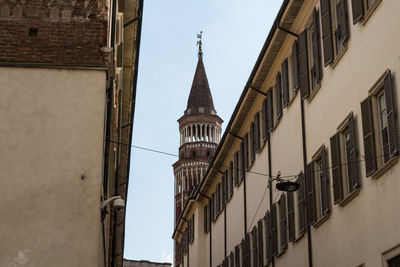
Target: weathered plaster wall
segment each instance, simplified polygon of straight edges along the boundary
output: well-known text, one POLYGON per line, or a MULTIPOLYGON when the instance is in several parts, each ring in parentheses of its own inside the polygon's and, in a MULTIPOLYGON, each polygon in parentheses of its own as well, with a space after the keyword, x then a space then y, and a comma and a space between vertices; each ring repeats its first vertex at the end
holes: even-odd
POLYGON ((0 196, 0 212, 1 216, 0 237, 3 241, 0 245, 0 266, 82 266, 92 267, 99 266, 100 201, 101 191, 103 134, 104 128, 105 87, 106 79, 104 71, 12 68, 0 68, 0 130, 2 137, 0 141, 0 196))

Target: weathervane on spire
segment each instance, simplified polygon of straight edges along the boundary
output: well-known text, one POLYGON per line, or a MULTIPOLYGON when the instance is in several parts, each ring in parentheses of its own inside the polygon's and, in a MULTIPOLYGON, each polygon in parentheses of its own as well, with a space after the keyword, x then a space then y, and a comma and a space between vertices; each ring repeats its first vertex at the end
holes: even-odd
POLYGON ((197 42, 197 46, 199 46, 199 50, 198 54, 199 58, 202 58, 202 33, 204 32, 200 31, 200 34, 197 34, 197 38, 199 39, 197 42))

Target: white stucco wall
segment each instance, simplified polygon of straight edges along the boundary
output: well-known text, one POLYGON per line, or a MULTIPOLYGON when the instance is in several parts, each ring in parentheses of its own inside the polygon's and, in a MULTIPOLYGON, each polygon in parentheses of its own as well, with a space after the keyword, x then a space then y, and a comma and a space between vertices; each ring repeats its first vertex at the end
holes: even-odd
POLYGON ((25 264, 29 266, 97 266, 99 248, 100 194, 102 175, 102 158, 106 77, 104 71, 50 69, 2 68, 0 70, 0 131, 1 135, 0 144, 1 148, 0 153, 0 212, 1 216, 0 237, 3 241, 0 247, 0 266, 19 266, 25 264))

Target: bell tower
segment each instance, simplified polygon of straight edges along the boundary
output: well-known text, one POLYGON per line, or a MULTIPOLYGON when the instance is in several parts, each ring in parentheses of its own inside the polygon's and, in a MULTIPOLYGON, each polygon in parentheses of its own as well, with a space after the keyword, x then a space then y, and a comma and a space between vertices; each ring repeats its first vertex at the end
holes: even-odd
MULTIPOLYGON (((201 37, 201 33, 197 36, 199 40, 197 43, 199 47, 198 56, 198 60, 186 108, 182 117, 178 119, 180 137, 179 160, 173 164, 175 180, 175 224, 181 213, 191 193, 201 181, 203 175, 207 169, 208 165, 216 150, 221 137, 222 124, 223 120, 217 115, 214 105, 203 62, 203 58, 201 37)), ((177 257, 177 249, 175 249, 175 257, 177 257)))
POLYGON ((198 44, 199 48, 197 65, 188 100, 186 109, 183 116, 178 119, 180 136, 179 160, 173 164, 175 179, 175 222, 179 217, 181 212, 191 192, 199 183, 208 166, 209 162, 213 156, 221 137, 222 120, 216 113, 203 62, 202 51, 201 35, 198 35, 199 39, 198 44))

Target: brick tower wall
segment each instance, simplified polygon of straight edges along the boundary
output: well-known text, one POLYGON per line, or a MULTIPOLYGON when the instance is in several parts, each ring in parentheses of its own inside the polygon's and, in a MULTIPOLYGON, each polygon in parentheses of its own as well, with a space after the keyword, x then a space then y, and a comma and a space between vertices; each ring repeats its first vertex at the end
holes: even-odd
POLYGON ((109 5, 109 0, 0 0, 0 62, 13 62, 36 63, 68 65, 85 65, 104 66, 106 61, 106 55, 100 48, 107 46, 107 36, 109 5))

